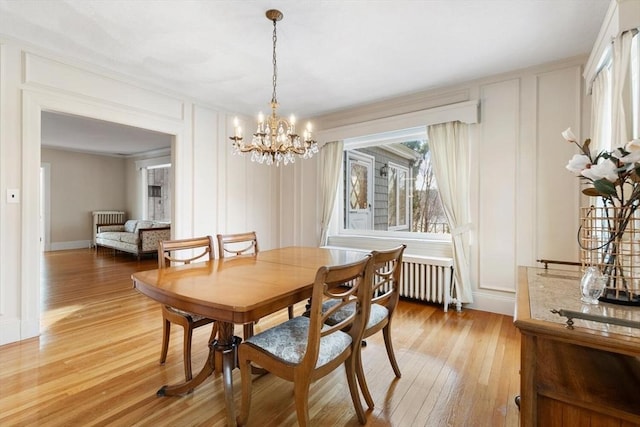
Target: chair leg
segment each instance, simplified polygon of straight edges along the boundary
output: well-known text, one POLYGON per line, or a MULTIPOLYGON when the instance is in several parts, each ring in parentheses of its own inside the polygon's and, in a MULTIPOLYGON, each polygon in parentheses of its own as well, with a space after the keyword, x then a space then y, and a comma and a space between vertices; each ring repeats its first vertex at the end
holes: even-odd
MULTIPOLYGON (((357 365, 362 365, 357 360, 357 354, 354 352, 345 363, 345 367, 349 389, 354 407, 360 424, 366 424, 367 420, 364 410, 361 403, 356 377, 357 365)), ((371 404, 370 408, 372 408, 371 404)))
POLYGON ((305 427, 310 426, 308 404, 310 382, 309 378, 294 377, 294 392, 295 402, 298 424, 301 427, 305 427))
POLYGON ((370 409, 374 409, 374 402, 367 385, 363 367, 361 352, 358 350, 354 357, 355 357, 355 367, 357 380, 368 407, 370 409))
POLYGON ((171 322, 167 319, 163 319, 163 338, 161 350, 160 364, 163 365, 166 361, 168 350, 169 341, 170 335, 171 322))
POLYGON ((383 333, 385 345, 389 360, 392 366, 394 372, 397 378, 401 378, 401 373, 396 360, 392 344, 390 329, 390 323, 383 328, 383 333))
POLYGON ((185 376, 186 381, 192 380, 191 357, 191 352, 192 334, 193 328, 189 325, 184 327, 183 357, 185 376))
MULTIPOLYGON (((251 403, 252 383, 251 365, 250 360, 244 360, 240 354, 239 357, 239 362, 241 374, 241 389, 242 393, 241 400, 241 408, 240 413, 237 418, 237 422, 238 426, 246 425, 249 417, 251 403)), ((242 351, 240 347, 238 351, 242 351)))
POLYGON ((293 306, 289 306, 288 309, 288 315, 289 319, 293 319, 294 317, 294 313, 293 306))

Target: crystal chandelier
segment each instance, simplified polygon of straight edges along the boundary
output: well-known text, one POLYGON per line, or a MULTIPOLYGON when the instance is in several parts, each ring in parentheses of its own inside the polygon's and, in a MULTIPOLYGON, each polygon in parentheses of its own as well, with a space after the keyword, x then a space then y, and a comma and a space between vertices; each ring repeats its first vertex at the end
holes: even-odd
POLYGON ((239 125, 237 116, 234 120, 234 136, 231 137, 234 154, 243 154, 251 152, 251 160, 255 162, 278 166, 282 162, 286 165, 294 162, 296 156, 306 159, 311 157, 318 152, 318 146, 311 133, 311 124, 307 122, 307 126, 302 136, 298 135, 295 125, 295 118, 292 114, 288 121, 278 116, 277 111, 278 105, 276 93, 277 73, 276 46, 277 37, 276 32, 276 23, 282 19, 283 15, 280 11, 271 9, 266 12, 266 17, 273 22, 273 75, 272 79, 273 89, 271 103, 271 114, 266 119, 262 113, 259 114, 257 127, 250 144, 243 141, 242 129, 239 125))

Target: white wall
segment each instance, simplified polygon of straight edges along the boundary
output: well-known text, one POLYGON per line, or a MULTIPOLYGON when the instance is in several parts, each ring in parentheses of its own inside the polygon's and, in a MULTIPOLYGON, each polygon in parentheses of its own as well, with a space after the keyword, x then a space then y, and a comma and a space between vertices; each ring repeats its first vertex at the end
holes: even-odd
POLYGON ((92 219, 91 212, 97 210, 126 210, 125 192, 126 188, 125 160, 121 158, 47 148, 42 148, 41 153, 41 161, 50 164, 50 220, 51 250, 79 248, 88 248, 92 240, 92 219))

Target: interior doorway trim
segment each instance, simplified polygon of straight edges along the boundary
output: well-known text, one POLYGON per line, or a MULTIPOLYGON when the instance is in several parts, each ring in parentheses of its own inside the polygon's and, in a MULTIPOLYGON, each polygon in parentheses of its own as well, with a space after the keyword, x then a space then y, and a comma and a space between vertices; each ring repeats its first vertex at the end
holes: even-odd
POLYGON ((41 237, 41 247, 42 251, 51 251, 51 200, 50 196, 51 192, 51 163, 41 163, 41 179, 40 183, 42 187, 40 200, 41 206, 40 212, 41 218, 40 225, 41 237))
MULTIPOLYGON (((183 164, 185 169, 191 166, 190 147, 184 147, 187 143, 184 123, 188 123, 190 116, 177 120, 148 113, 142 113, 139 109, 115 104, 106 100, 89 99, 50 91, 45 92, 23 88, 22 97, 23 118, 22 125, 22 182, 23 202, 21 206, 21 307, 20 340, 39 335, 40 328, 40 204, 41 130, 41 114, 44 110, 70 114, 123 124, 173 135, 172 154, 174 167, 178 168, 183 164)), ((182 220, 184 227, 190 227, 192 190, 188 185, 181 185, 178 173, 174 173, 175 191, 175 204, 185 202, 180 210, 173 209, 172 222, 182 220)))

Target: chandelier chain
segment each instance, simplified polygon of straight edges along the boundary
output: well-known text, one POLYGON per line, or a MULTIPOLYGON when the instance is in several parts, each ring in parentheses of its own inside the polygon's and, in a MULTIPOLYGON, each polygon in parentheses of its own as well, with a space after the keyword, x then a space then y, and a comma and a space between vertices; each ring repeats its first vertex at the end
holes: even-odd
POLYGON ((276 86, 277 82, 277 68, 276 45, 277 40, 276 27, 276 21, 274 18, 273 23, 273 38, 272 36, 273 44, 273 73, 272 82, 273 86, 272 101, 273 104, 277 104, 276 86))

